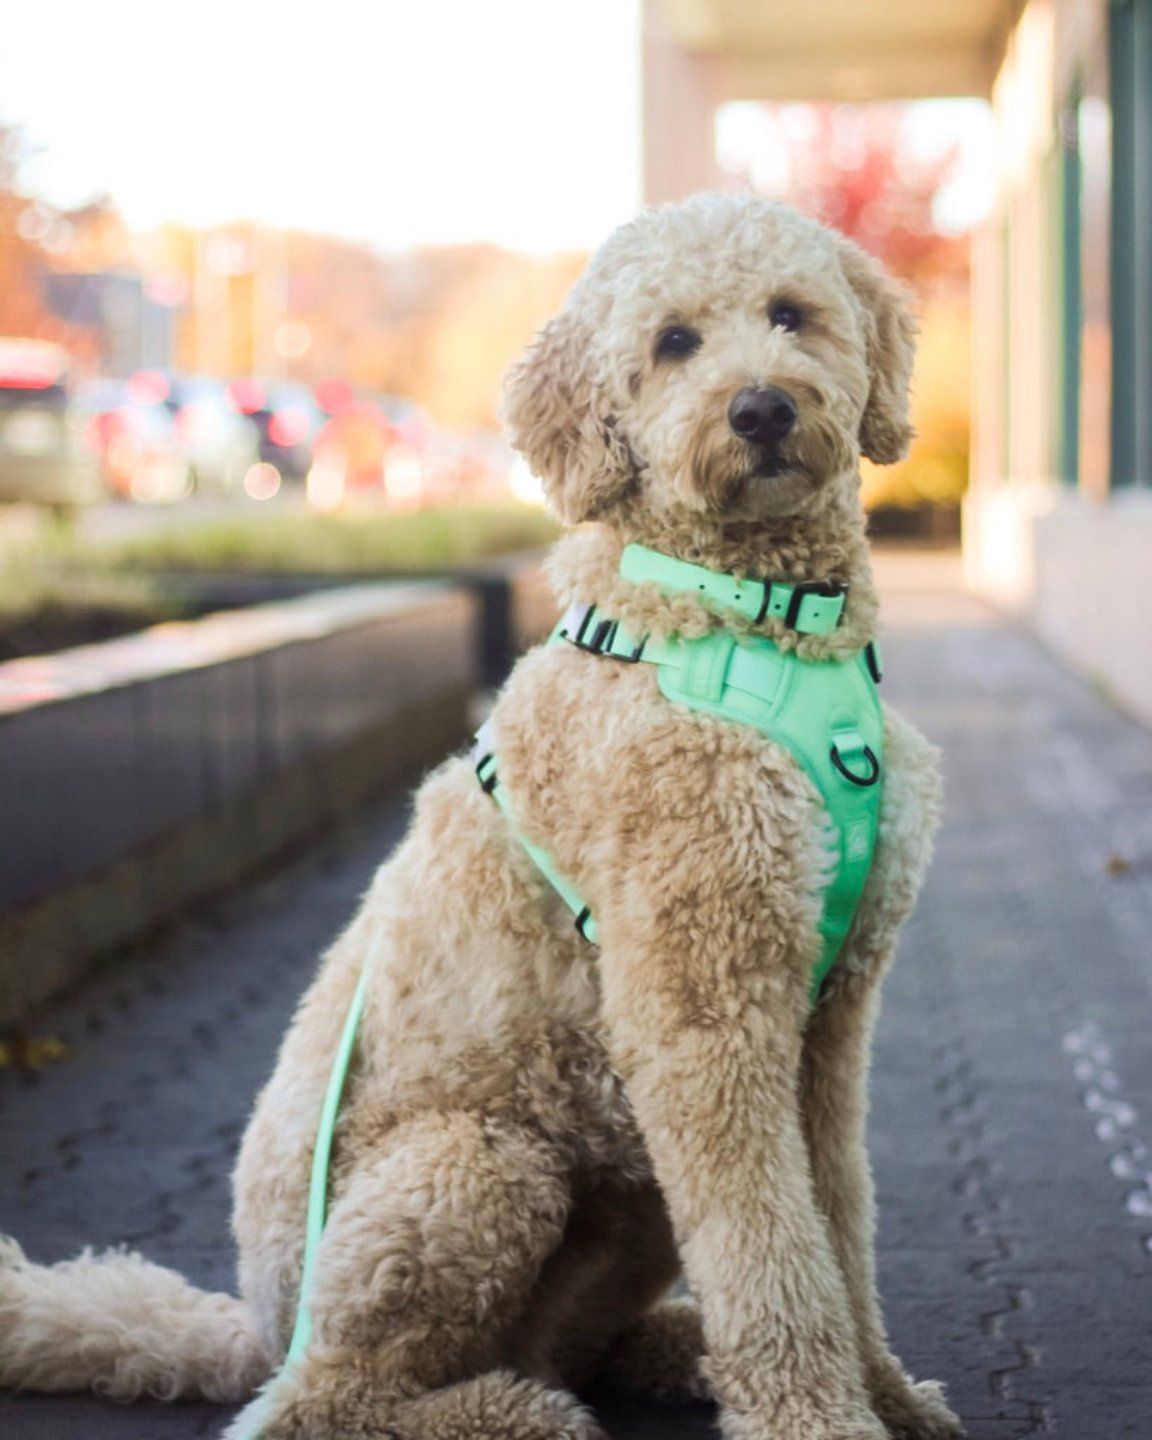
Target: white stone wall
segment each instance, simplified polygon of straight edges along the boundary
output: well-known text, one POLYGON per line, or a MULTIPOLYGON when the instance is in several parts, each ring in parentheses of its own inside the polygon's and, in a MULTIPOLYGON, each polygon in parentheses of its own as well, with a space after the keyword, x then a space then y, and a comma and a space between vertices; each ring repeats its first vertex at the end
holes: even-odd
POLYGON ((1097 503, 1057 486, 1004 484, 971 493, 965 506, 965 578, 974 589, 1030 622, 1051 649, 1117 704, 1152 725, 1152 495, 1139 491, 1115 493, 1107 503, 1097 503))

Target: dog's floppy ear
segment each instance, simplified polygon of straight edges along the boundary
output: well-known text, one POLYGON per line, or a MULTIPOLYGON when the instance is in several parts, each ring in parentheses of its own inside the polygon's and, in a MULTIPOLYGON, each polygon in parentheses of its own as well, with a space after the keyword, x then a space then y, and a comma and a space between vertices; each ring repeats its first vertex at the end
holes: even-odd
POLYGON ((850 241, 841 241, 841 268, 865 311, 867 361, 870 375, 870 390, 859 433, 861 453, 878 464, 889 464, 904 457, 914 433, 908 418, 910 382, 915 350, 916 325, 910 310, 910 292, 886 273, 881 264, 850 241))
POLYGON ((564 523, 575 524, 602 514, 635 478, 635 463, 603 400, 593 373, 594 362, 591 326, 570 308, 557 316, 542 329, 506 377, 503 413, 513 447, 523 455, 534 474, 542 481, 549 505, 564 523))

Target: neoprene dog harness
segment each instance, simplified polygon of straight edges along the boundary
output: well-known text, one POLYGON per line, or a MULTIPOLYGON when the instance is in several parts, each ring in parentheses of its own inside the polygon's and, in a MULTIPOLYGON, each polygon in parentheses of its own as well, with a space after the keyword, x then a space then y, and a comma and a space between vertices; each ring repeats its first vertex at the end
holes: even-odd
MULTIPOLYGON (((674 703, 754 728, 794 753, 825 803, 823 839, 829 863, 820 924, 822 951, 811 978, 810 1001, 815 1004, 846 936, 870 870, 878 825, 883 732, 882 712, 874 689, 881 675, 874 643, 847 659, 808 660, 760 635, 739 637, 721 629, 693 639, 633 636, 616 620, 590 605, 574 604, 553 632, 549 644, 570 644, 590 654, 629 663, 654 663, 661 692, 674 703)), ((622 552, 620 576, 634 583, 653 583, 666 593, 696 593, 719 610, 731 610, 757 623, 772 614, 799 634, 829 634, 839 623, 845 603, 845 588, 828 582, 797 584, 738 579, 632 544, 622 552)), ((574 914, 577 931, 592 944, 598 941, 597 923, 580 895, 559 871, 547 851, 518 835, 528 855, 574 914)), ((475 756, 478 779, 516 828, 512 803, 500 780, 487 726, 479 732, 475 756)))
MULTIPOLYGON (((634 637, 618 622, 589 605, 573 605, 548 642, 572 645, 590 654, 627 663, 654 663, 660 689, 671 702, 730 721, 750 725, 794 753, 818 791, 826 808, 823 835, 829 862, 820 927, 823 945, 811 979, 810 1000, 814 1006, 843 943, 870 870, 878 823, 883 723, 875 688, 881 674, 874 643, 845 660, 808 661, 760 636, 738 637, 720 630, 695 639, 634 637)), ((838 626, 845 603, 845 588, 827 582, 796 584, 737 579, 630 544, 623 551, 620 574, 632 583, 653 583, 667 593, 698 593, 715 609, 733 611, 759 623, 772 614, 799 634, 826 634, 838 626)), ((296 1364, 312 1337, 309 1298, 317 1251, 326 1221, 328 1174, 333 1135, 370 979, 368 967, 360 975, 333 1061, 319 1119, 312 1164, 297 1315, 285 1365, 296 1364)), ((592 944, 598 932, 587 905, 555 866, 547 852, 520 836, 524 849, 575 915, 578 931, 592 944)), ((516 827, 511 801, 500 782, 485 727, 477 738, 476 767, 480 782, 516 827)))

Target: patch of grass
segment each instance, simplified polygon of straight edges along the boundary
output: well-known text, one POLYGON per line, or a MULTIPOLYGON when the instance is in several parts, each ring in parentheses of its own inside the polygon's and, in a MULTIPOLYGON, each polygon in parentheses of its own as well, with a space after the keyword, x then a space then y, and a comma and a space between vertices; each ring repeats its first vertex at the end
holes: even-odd
POLYGON ((98 570, 61 564, 58 558, 25 554, 7 559, 0 571, 0 662, 112 638, 162 621, 186 617, 191 609, 187 602, 166 596, 146 577, 117 575, 98 570))
POLYGON ((502 555, 540 548, 554 540, 559 528, 540 510, 530 506, 505 504, 446 508, 405 514, 361 513, 320 516, 297 510, 247 510, 233 518, 192 525, 174 516, 171 525, 134 539, 109 542, 85 541, 69 528, 52 527, 0 557, 0 662, 110 638, 171 619, 187 618, 205 609, 184 597, 164 593, 163 572, 245 572, 257 575, 387 575, 457 569, 502 555))
POLYGON ((550 543, 559 532, 554 522, 535 507, 510 504, 433 509, 402 514, 355 513, 321 516, 294 511, 258 512, 194 527, 174 528, 102 548, 100 558, 104 564, 136 572, 172 570, 239 571, 274 574, 307 573, 389 573, 453 569, 496 556, 538 548, 550 543))

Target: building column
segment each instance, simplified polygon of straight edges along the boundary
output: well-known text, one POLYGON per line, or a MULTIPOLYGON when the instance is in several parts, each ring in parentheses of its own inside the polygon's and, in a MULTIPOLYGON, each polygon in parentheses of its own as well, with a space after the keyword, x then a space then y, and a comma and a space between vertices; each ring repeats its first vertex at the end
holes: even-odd
POLYGON ((657 0, 643 0, 643 192, 645 204, 654 205, 681 198, 696 191, 717 188, 722 181, 715 157, 714 119, 718 101, 715 60, 709 55, 686 50, 671 37, 664 23, 657 0))

